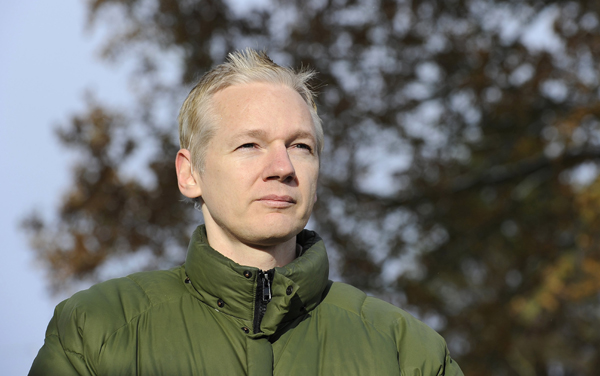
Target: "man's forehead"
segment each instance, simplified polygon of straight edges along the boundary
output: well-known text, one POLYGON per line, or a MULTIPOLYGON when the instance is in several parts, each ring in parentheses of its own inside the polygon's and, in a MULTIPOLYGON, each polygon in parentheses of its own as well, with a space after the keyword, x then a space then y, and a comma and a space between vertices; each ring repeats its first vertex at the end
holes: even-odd
POLYGON ((252 136, 261 136, 266 124, 279 120, 283 123, 289 124, 289 128, 298 128, 298 137, 305 137, 316 138, 314 126, 310 108, 298 92, 287 85, 275 83, 253 82, 229 86, 215 93, 212 98, 213 110, 213 115, 218 124, 231 128, 230 121, 235 121, 236 133, 252 136), (310 131, 301 129, 304 124, 311 124, 310 131))
POLYGON ((298 103, 302 103, 310 112, 310 108, 304 99, 294 88, 282 83, 276 83, 257 81, 255 82, 243 83, 231 85, 219 90, 212 95, 212 102, 225 107, 233 101, 241 101, 247 105, 251 103, 259 103, 261 98, 272 97, 287 102, 291 105, 298 103), (288 95, 284 94, 286 91, 288 95), (293 98, 293 101, 289 100, 293 98))

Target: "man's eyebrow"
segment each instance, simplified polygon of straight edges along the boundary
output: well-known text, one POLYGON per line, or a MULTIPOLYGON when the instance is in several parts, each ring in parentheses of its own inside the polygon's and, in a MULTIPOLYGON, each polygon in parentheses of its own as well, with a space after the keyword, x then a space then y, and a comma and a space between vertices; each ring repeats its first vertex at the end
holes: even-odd
MULTIPOLYGON (((259 129, 246 129, 248 130, 243 130, 233 136, 233 140, 241 139, 245 137, 262 138, 266 137, 267 133, 265 130, 259 129)), ((307 131, 301 130, 302 131, 295 132, 292 136, 293 139, 306 138, 313 140, 311 141, 316 141, 315 137, 312 133, 307 131)))
POLYGON ((313 140, 311 141, 316 141, 314 134, 310 132, 306 131, 299 131, 294 134, 294 138, 296 139, 301 138, 307 138, 313 140))
POLYGON ((243 130, 238 133, 234 134, 233 139, 234 140, 236 140, 241 139, 246 137, 259 138, 263 138, 266 134, 265 130, 259 129, 245 129, 247 130, 243 130))
POLYGON ((241 135, 245 136, 249 136, 259 138, 265 137, 267 132, 261 129, 249 129, 242 133, 241 135))

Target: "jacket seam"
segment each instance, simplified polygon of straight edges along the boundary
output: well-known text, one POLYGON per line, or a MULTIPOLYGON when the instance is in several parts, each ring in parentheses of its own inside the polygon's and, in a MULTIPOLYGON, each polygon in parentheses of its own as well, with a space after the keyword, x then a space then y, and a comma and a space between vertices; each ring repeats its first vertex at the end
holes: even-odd
POLYGON ((152 307, 155 304, 146 291, 142 286, 142 285, 138 283, 135 279, 131 278, 131 276, 127 276, 126 278, 130 280, 138 286, 140 290, 144 293, 144 295, 150 303, 152 307))
MULTIPOLYGON (((140 312, 134 316, 128 321, 124 324, 109 334, 103 342, 100 348, 98 355, 98 361, 100 362, 101 357, 106 344, 120 331, 125 328, 129 327, 135 320, 152 309, 164 304, 170 303, 176 300, 174 299, 170 299, 156 304, 151 304, 148 308, 140 312)), ((179 299, 180 301, 182 297, 180 295, 179 299)), ((147 299, 151 302, 149 298, 147 299)))
MULTIPOLYGON (((374 323, 366 321, 366 319, 364 313, 364 307, 366 303, 368 298, 365 293, 365 297, 362 304, 361 305, 360 312, 360 316, 363 322, 364 323, 369 325, 370 326, 379 333, 384 336, 390 339, 394 344, 395 346, 395 342, 393 336, 389 333, 385 331, 380 330, 378 327, 376 327, 374 323)), ((400 319, 400 317, 399 317, 394 320, 394 325, 398 325, 397 324, 400 319)))
POLYGON ((83 354, 80 353, 70 349, 69 348, 64 346, 59 335, 55 333, 51 333, 45 337, 46 339, 50 337, 55 337, 58 339, 62 349, 63 349, 63 351, 71 353, 76 355, 82 358, 83 360, 83 354))
MULTIPOLYGON (((389 332, 380 330, 375 324, 370 322, 366 320, 364 313, 364 307, 369 297, 365 294, 358 313, 343 307, 337 304, 327 303, 322 302, 321 304, 327 304, 332 305, 346 312, 349 312, 359 317, 364 325, 370 327, 385 338, 392 342, 396 351, 397 357, 399 353, 396 342, 390 331, 389 332)), ((398 361, 398 367, 401 376, 403 376, 406 374, 401 364, 398 361)), ((393 325, 397 327, 402 317, 397 317, 392 321, 393 325)))
POLYGON ((129 326, 131 323, 142 315, 154 308, 160 306, 160 305, 172 302, 175 299, 172 299, 156 304, 151 304, 148 308, 140 312, 134 316, 128 321, 112 332, 110 334, 104 342, 104 343, 108 342, 111 338, 113 336, 119 331, 125 327, 129 326))
POLYGON ((66 352, 76 355, 83 360, 85 359, 83 354, 77 352, 63 347, 63 350, 66 352))
MULTIPOLYGON (((54 333, 53 333, 46 337, 47 338, 53 336, 57 337, 59 341, 60 345, 62 349, 65 353, 65 355, 70 354, 75 356, 81 361, 85 362, 86 360, 84 354, 74 351, 64 346, 59 335, 54 333)), ((69 357, 67 355, 67 359, 73 368, 75 368, 75 366, 69 357)))
MULTIPOLYGON (((169 303, 177 299, 174 298, 168 299, 164 301, 157 303, 152 300, 149 295, 143 287, 135 280, 129 276, 124 277, 131 281, 143 292, 144 296, 147 300, 149 302, 149 306, 145 309, 139 312, 130 319, 110 333, 103 342, 100 351, 101 353, 104 348, 105 344, 118 332, 125 327, 128 327, 131 323, 142 315, 154 308, 165 303, 169 303)), ((179 296, 179 300, 183 297, 179 296)))
MULTIPOLYGON (((380 334, 389 339, 393 342, 394 339, 392 335, 386 332, 381 330, 372 323, 366 320, 364 313, 364 306, 368 298, 366 294, 364 296, 358 312, 351 310, 339 305, 328 302, 322 302, 318 305, 326 304, 327 305, 334 306, 344 311, 355 315, 359 317, 363 323, 363 324, 367 325, 372 328, 380 334)), ((403 318, 399 317, 394 320, 394 326, 403 318)))

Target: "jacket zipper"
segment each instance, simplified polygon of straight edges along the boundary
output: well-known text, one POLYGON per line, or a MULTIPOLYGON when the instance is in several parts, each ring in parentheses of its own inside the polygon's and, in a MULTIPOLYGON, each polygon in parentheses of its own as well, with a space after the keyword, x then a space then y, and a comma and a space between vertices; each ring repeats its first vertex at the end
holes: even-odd
POLYGON ((267 305, 271 300, 272 296, 271 287, 271 283, 273 279, 274 269, 272 269, 265 272, 261 270, 258 271, 257 286, 256 292, 255 307, 253 329, 254 334, 261 333, 260 326, 267 309, 267 305))

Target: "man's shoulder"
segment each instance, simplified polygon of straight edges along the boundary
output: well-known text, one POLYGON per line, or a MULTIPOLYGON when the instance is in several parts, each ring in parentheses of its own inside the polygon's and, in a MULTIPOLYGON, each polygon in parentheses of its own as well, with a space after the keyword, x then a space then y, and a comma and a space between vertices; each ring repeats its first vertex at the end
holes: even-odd
POLYGON ((109 327, 117 328, 129 322, 137 316, 151 308, 164 302, 180 297, 186 290, 181 280, 181 266, 170 270, 152 271, 135 273, 125 277, 108 280, 92 286, 88 289, 78 292, 59 305, 57 313, 58 326, 63 328, 70 325, 75 321, 81 330, 87 322, 93 322, 95 326, 100 326, 110 331, 109 327))
POLYGON ((462 374, 455 362, 451 359, 444 340, 438 333, 406 311, 382 300, 368 295, 356 288, 345 283, 331 282, 319 309, 319 314, 321 321, 326 320, 328 330, 338 330, 344 333, 351 331, 357 340, 351 343, 364 344, 376 349, 380 353, 395 351, 402 374, 435 374, 458 375, 462 374))
POLYGON ((177 267, 169 270, 163 270, 140 272, 132 274, 124 277, 112 279, 93 285, 89 289, 80 291, 67 300, 81 304, 92 304, 116 302, 123 303, 125 299, 136 299, 147 300, 151 303, 170 298, 165 292, 173 292, 174 287, 181 287, 181 267, 177 267))
POLYGON ((400 348, 403 343, 411 343, 412 347, 421 347, 434 352, 444 354, 446 350, 446 344, 443 338, 434 330, 404 310, 380 299, 368 295, 362 291, 350 285, 344 283, 333 282, 322 304, 332 305, 340 309, 351 313, 365 325, 370 327, 383 335, 391 337, 400 348))
POLYGON ((408 312, 381 299, 368 295, 360 289, 345 283, 337 282, 330 282, 330 288, 322 303, 334 305, 342 309, 353 312, 365 319, 382 318, 387 317, 392 320, 419 321, 408 312))

